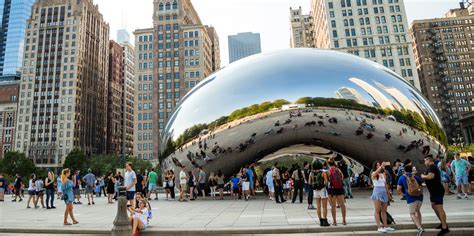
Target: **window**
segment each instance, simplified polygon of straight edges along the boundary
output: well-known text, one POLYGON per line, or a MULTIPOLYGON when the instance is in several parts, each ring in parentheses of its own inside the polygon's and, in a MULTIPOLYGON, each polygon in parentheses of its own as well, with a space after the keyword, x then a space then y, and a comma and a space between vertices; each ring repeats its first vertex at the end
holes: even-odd
POLYGON ((336 28, 336 21, 334 20, 332 20, 331 23, 332 28, 336 28))
POLYGON ((332 34, 333 32, 333 37, 336 38, 338 37, 337 32, 337 30, 333 30, 332 34))
POLYGON ((338 40, 335 40, 334 42, 334 46, 335 48, 339 48, 339 44, 338 40))
POLYGON ((329 9, 333 9, 333 2, 329 2, 328 5, 328 7, 329 9))

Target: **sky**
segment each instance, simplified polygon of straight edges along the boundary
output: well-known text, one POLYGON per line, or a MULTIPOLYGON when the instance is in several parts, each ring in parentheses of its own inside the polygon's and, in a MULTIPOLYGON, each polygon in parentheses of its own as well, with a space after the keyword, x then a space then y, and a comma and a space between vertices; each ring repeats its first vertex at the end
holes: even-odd
MULTIPOLYGON (((301 6, 304 12, 308 13, 310 10, 310 0, 192 0, 203 24, 215 26, 220 39, 221 61, 221 65, 224 66, 228 64, 228 53, 227 36, 242 32, 256 32, 261 34, 262 52, 280 49, 289 48, 290 36, 289 7, 297 8, 301 6)), ((126 28, 134 39, 133 30, 152 27, 153 0, 94 0, 106 20, 110 25, 111 38, 116 40, 116 30, 126 28)), ((405 0, 405 5, 409 23, 417 19, 422 19, 440 17, 450 9, 459 7, 458 0, 405 0)))

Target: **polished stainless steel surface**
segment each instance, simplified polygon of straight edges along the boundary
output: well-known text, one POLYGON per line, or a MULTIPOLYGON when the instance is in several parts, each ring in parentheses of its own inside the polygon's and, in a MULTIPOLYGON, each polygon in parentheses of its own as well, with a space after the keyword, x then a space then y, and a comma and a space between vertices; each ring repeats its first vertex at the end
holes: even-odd
MULTIPOLYGON (((418 91, 389 69, 368 60, 344 53, 326 50, 310 49, 289 49, 254 56, 241 60, 226 67, 202 81, 183 99, 171 117, 162 135, 161 154, 162 168, 169 169, 184 165, 188 170, 201 165, 208 172, 221 170, 227 175, 234 173, 244 165, 253 163, 281 149, 298 145, 319 147, 330 151, 333 156, 346 156, 369 167, 374 160, 393 160, 411 158, 418 166, 425 154, 442 155, 446 138, 439 119, 425 98, 418 91)), ((322 153, 315 152, 311 154, 322 158, 322 153)))

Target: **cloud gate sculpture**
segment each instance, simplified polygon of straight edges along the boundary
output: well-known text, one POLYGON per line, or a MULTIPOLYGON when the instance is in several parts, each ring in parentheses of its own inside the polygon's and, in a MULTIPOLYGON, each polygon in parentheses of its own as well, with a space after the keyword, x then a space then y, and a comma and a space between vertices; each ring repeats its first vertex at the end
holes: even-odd
POLYGON ((221 170, 227 176, 237 172, 242 166, 256 162, 283 149, 292 154, 302 154, 324 159, 332 156, 338 159, 346 158, 352 162, 351 166, 361 165, 368 167, 375 160, 393 161, 408 158, 421 168, 421 161, 425 155, 444 156, 446 138, 439 119, 425 98, 413 87, 392 71, 374 62, 341 52, 313 49, 291 49, 256 55, 231 64, 202 81, 184 97, 170 118, 163 132, 160 147, 160 161, 164 170, 176 169, 183 165, 188 170, 201 166, 209 173, 221 170))

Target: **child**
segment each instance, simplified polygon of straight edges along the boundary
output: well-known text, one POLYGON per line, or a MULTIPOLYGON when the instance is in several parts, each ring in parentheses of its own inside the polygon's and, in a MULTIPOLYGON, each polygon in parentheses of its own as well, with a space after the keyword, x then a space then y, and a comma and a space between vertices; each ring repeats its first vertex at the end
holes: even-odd
POLYGON ((139 202, 138 209, 128 208, 128 210, 132 215, 131 219, 132 229, 132 235, 134 236, 138 236, 138 231, 141 230, 145 230, 148 225, 148 223, 149 209, 145 206, 147 206, 147 202, 143 199, 139 202))
POLYGON ((100 197, 101 192, 101 188, 99 180, 96 180, 95 187, 95 189, 96 197, 100 197))
POLYGON ((234 174, 231 180, 232 194, 234 196, 234 200, 237 200, 239 196, 239 188, 241 180, 240 178, 239 178, 234 174))

